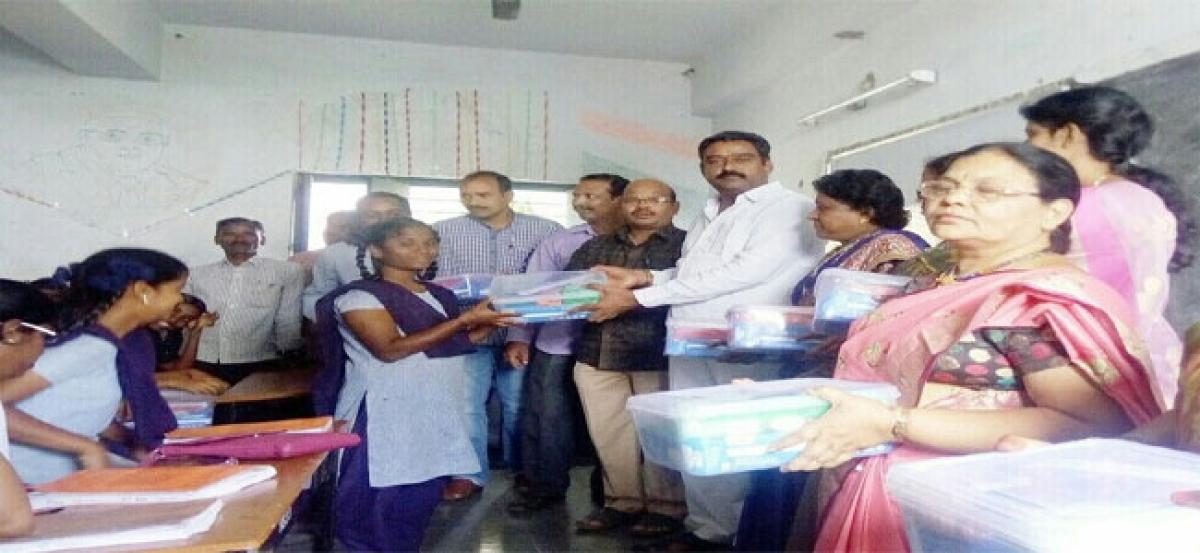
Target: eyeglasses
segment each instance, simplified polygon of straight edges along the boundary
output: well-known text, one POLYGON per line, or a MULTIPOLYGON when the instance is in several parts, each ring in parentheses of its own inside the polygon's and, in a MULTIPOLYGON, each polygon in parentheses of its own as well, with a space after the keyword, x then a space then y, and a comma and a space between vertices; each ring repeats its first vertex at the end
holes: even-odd
POLYGON ((651 206, 660 205, 665 205, 673 202, 673 200, 667 197, 659 196, 657 197, 624 197, 620 200, 622 204, 628 206, 638 206, 647 205, 651 206))
POLYGON ((918 197, 923 200, 939 200, 944 198, 954 191, 967 191, 972 198, 984 202, 991 202, 1004 198, 1022 196, 1039 196, 1040 192, 1015 190, 1007 187, 999 186, 994 183, 984 181, 973 185, 960 183, 948 180, 925 181, 919 185, 918 197))
POLYGON ((729 156, 718 156, 716 155, 706 156, 702 159, 702 163, 707 166, 722 166, 731 164, 736 165, 745 165, 753 163, 761 158, 756 154, 748 153, 736 154, 729 156))
POLYGON ((57 332, 54 331, 46 327, 39 325, 22 321, 19 324, 19 326, 41 333, 47 336, 52 338, 57 336, 57 332))

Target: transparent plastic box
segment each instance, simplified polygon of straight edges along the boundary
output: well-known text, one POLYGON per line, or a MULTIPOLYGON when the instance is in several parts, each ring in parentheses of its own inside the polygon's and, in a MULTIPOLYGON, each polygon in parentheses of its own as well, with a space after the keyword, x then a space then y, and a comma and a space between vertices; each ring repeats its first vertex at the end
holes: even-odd
MULTIPOLYGON (((824 414, 829 408, 828 402, 806 393, 813 388, 827 386, 870 397, 892 405, 900 395, 892 385, 817 378, 734 384, 632 396, 626 405, 633 416, 644 455, 657 464, 699 476, 725 474, 777 467, 796 457, 803 448, 794 448, 777 452, 767 452, 767 446, 824 414)), ((890 451, 892 444, 884 444, 858 454, 873 455, 890 451)))
POLYGON ((179 428, 194 428, 211 426, 215 410, 215 397, 203 395, 172 389, 163 389, 161 394, 175 416, 179 428))
POLYGON ((715 323, 688 322, 669 319, 666 323, 666 336, 664 348, 664 354, 668 356, 703 357, 722 357, 729 352, 728 342, 730 331, 727 324, 715 323))
POLYGON ((735 306, 726 313, 730 328, 729 347, 735 350, 782 350, 805 351, 810 349, 821 342, 813 329, 814 307, 774 306, 735 306))
POLYGON ((891 298, 902 294, 911 279, 907 277, 841 269, 826 269, 818 276, 814 290, 816 301, 814 321, 814 329, 818 332, 831 335, 845 335, 853 322, 875 310, 881 303, 891 298))
POLYGON ((914 552, 970 551, 1003 552, 1147 552, 1197 550, 1196 529, 1200 527, 1200 509, 1175 504, 1171 497, 1178 492, 1200 489, 1200 456, 1123 440, 1091 439, 1011 453, 989 453, 916 462, 893 467, 888 477, 888 490, 904 514, 909 542, 914 552))
POLYGON ((465 303, 478 302, 488 297, 494 274, 470 273, 468 274, 446 276, 432 280, 433 283, 448 289, 453 292, 458 300, 465 303))
POLYGON ((587 287, 593 284, 603 284, 607 279, 603 273, 588 271, 563 271, 559 272, 543 272, 495 276, 491 284, 490 295, 493 300, 493 306, 497 311, 518 313, 525 323, 536 323, 587 318, 588 312, 569 312, 573 308, 598 302, 601 296, 600 292, 587 287))

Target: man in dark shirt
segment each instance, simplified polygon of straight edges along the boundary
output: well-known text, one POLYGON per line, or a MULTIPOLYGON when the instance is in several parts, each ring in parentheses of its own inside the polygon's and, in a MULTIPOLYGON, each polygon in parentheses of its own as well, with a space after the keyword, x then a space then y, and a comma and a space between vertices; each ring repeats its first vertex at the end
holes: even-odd
MULTIPOLYGON (((603 323, 586 323, 575 343, 576 364, 573 372, 590 432, 604 471, 605 507, 576 522, 579 531, 601 532, 632 524, 631 533, 640 537, 660 536, 680 530, 686 509, 679 473, 643 461, 631 415, 625 409, 626 400, 632 395, 667 390, 667 362, 663 354, 667 307, 637 309, 603 323)), ((659 181, 646 179, 630 182, 620 199, 626 225, 613 234, 597 237, 584 244, 571 258, 566 270, 586 270, 598 264, 643 270, 663 270, 676 266, 686 233, 671 224, 679 207, 673 189, 659 181)))

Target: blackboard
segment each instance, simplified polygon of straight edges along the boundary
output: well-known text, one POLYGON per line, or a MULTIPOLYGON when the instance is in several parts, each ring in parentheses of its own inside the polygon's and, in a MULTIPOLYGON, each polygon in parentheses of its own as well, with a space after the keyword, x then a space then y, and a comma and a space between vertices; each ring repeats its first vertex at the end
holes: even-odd
MULTIPOLYGON (((1125 91, 1137 99, 1152 116, 1157 128, 1151 146, 1136 159, 1140 164, 1160 170, 1174 177, 1188 192, 1194 201, 1200 202, 1200 53, 1194 53, 1123 74, 1099 83, 1125 91)), ((1200 320, 1200 258, 1196 264, 1172 276, 1167 318, 1181 335, 1191 324, 1200 320)))

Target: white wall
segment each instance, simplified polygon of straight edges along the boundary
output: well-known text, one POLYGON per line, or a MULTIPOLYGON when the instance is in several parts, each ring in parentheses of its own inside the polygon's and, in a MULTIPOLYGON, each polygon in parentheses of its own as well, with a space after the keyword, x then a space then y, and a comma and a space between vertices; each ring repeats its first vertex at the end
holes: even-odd
MULTIPOLYGON (((1200 2, 1189 0, 910 0, 863 2, 853 8, 822 11, 806 1, 786 4, 753 35, 734 47, 718 51, 696 66, 694 100, 698 115, 712 116, 715 130, 737 128, 759 132, 772 141, 777 175, 787 184, 820 176, 827 151, 926 122, 938 117, 1070 76, 1082 81, 1094 81, 1200 49, 1200 2), (840 113, 824 118, 816 128, 796 126, 799 117, 857 94, 856 86, 868 72, 874 72, 880 84, 899 78, 915 68, 936 68, 941 80, 934 86, 898 93, 872 102, 864 111, 840 113), (832 30, 861 29, 867 32, 865 40, 847 41, 831 38, 832 30)), ((1011 129, 1014 141, 1024 138, 1020 127, 1011 129)), ((895 179, 915 179, 917 175, 890 175, 895 179)))
MULTIPOLYGON (((35 51, 0 35, 0 112, 7 114, 0 130, 0 188, 60 204, 55 210, 10 194, 0 194, 0 275, 31 279, 97 249, 120 244, 145 245, 171 251, 190 263, 212 261, 221 255, 211 241, 213 221, 234 214, 260 218, 268 228, 267 256, 284 257, 291 219, 290 172, 236 198, 185 217, 178 213, 269 177, 300 168, 319 170, 300 137, 318 136, 306 109, 346 97, 387 92, 477 90, 488 98, 531 91, 550 99, 547 180, 572 182, 584 171, 618 167, 664 179, 679 188, 687 213, 694 213, 708 190, 697 172, 694 144, 711 130, 710 120, 691 115, 690 84, 678 64, 465 48, 202 27, 168 26, 159 83, 79 77, 65 70, 35 51), (96 116, 134 116, 151 143, 131 157, 153 158, 150 166, 114 170, 115 175, 98 175, 86 161, 87 144, 108 147, 87 129, 111 127, 96 116)), ((436 167, 440 176, 454 176, 444 162, 436 167)), ((474 170, 473 160, 464 160, 459 172, 474 170)), ((108 150, 114 160, 129 152, 108 150)), ((413 173, 430 174, 428 164, 413 173)), ((446 153, 426 152, 429 159, 446 153)))

